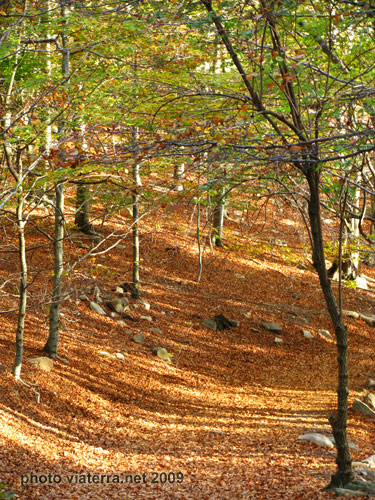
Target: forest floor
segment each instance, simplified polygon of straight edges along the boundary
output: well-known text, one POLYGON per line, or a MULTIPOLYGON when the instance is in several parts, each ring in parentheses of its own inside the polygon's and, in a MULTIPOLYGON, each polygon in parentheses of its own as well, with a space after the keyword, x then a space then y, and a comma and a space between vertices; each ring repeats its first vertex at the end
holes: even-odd
MULTIPOLYGON (((230 219, 225 221, 225 248, 205 249, 202 278, 198 284, 198 250, 188 206, 143 220, 141 230, 142 278, 142 299, 150 304, 150 311, 130 297, 132 321, 103 316, 90 310, 88 302, 78 297, 84 292, 92 301, 95 284, 104 294, 131 278, 131 245, 129 239, 108 253, 84 261, 65 286, 70 293, 63 305, 59 355, 70 363, 54 361, 53 371, 45 372, 30 365, 26 359, 40 355, 48 333, 46 302, 51 276, 39 271, 52 266, 51 247, 38 247, 41 236, 29 228, 28 243, 34 247, 28 254, 31 275, 22 378, 40 394, 39 404, 30 388, 15 382, 10 372, 13 365, 16 311, 1 315, 0 348, 0 483, 7 483, 20 499, 116 499, 129 500, 326 499, 333 495, 323 491, 335 469, 335 451, 298 439, 299 435, 311 432, 330 434, 328 416, 336 407, 337 366, 335 341, 318 337, 317 329, 326 329, 333 333, 316 274, 308 262, 309 252, 307 236, 293 209, 270 202, 257 214, 229 210, 230 219), (215 332, 200 324, 220 313, 241 323, 237 328, 215 332), (153 355, 149 347, 134 343, 132 335, 143 332, 146 344, 165 347, 174 356, 171 365, 153 355), (274 321, 283 326, 282 343, 260 326, 263 321, 274 321), (316 338, 304 338, 302 329, 309 330, 316 338), (48 484, 20 484, 38 479, 48 484), (116 358, 116 353, 124 353, 123 359, 116 358), (141 316, 151 316, 151 323, 141 316)), ((360 319, 348 319, 350 352, 350 408, 370 374, 375 372, 375 331, 360 319)), ((349 439, 360 448, 352 451, 353 460, 361 460, 375 453, 375 420, 349 409, 349 439)), ((343 304, 344 309, 375 314, 374 292, 344 287, 343 304)), ((17 253, 1 254, 0 279, 5 280, 17 272, 17 253)), ((88 251, 73 241, 65 244, 70 262, 88 251)), ((16 309, 17 298, 3 294, 0 310, 16 309)), ((361 271, 374 279, 374 270, 363 267, 361 271)), ((104 224, 103 235, 114 229, 104 224)), ((327 220, 326 235, 333 226, 327 220)))

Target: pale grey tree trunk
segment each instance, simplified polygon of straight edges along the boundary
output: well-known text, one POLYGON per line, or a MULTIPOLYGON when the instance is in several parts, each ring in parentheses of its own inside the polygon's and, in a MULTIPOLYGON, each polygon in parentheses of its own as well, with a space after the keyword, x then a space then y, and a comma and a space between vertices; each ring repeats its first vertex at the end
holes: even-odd
POLYGON ((139 189, 142 185, 140 177, 139 168, 139 163, 134 163, 132 172, 133 180, 132 209, 132 223, 133 257, 132 279, 133 285, 132 296, 135 298, 139 298, 140 268, 140 254, 139 231, 139 227, 138 223, 139 219, 139 189))
MULTIPOLYGON (((20 283, 19 301, 18 318, 16 334, 16 351, 15 358, 12 370, 12 374, 18 379, 20 379, 23 355, 23 337, 26 311, 27 297, 27 271, 26 248, 24 229, 26 222, 23 217, 23 205, 24 201, 23 197, 22 186, 20 186, 18 191, 17 208, 16 212, 19 244, 19 258, 21 278, 20 283)), ((19 178, 22 178, 22 172, 19 170, 19 178)))
POLYGON ((212 217, 212 228, 211 237, 212 245, 219 247, 223 247, 223 243, 222 239, 224 216, 225 212, 226 194, 226 189, 224 185, 219 191, 218 196, 215 197, 214 201, 214 205, 212 217))
MULTIPOLYGON (((63 257, 64 223, 64 183, 55 183, 55 197, 56 195, 55 210, 54 249, 54 268, 53 285, 51 305, 49 315, 49 335, 43 351, 57 358, 57 352, 59 340, 60 309, 60 305, 62 298, 63 257)), ((64 30, 61 34, 61 44, 63 48, 62 67, 62 72, 63 76, 68 76, 70 69, 70 56, 67 41, 67 36, 64 30)), ((61 15, 66 24, 67 10, 65 6, 65 2, 60 0, 61 10, 61 15)), ((65 128, 63 119, 59 124, 59 135, 62 136, 65 128)))

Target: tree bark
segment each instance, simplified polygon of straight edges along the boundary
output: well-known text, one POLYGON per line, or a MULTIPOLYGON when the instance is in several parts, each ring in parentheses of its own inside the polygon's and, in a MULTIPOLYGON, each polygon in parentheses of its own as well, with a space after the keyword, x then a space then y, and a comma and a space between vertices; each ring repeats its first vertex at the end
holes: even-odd
POLYGON ((87 184, 82 184, 77 187, 76 198, 76 204, 75 223, 80 231, 86 234, 93 234, 93 229, 89 219, 89 206, 90 192, 89 188, 87 184))
POLYGON ((49 315, 49 336, 45 345, 43 351, 55 357, 57 356, 57 351, 59 339, 60 311, 60 307, 62 292, 63 260, 64 219, 64 194, 63 183, 55 187, 56 198, 55 215, 54 249, 54 275, 52 296, 52 300, 49 315))
POLYGON ((133 178, 132 213, 133 223, 132 229, 133 251, 133 261, 132 278, 133 284, 132 295, 135 299, 140 297, 139 289, 140 275, 140 256, 139 233, 138 221, 139 219, 139 197, 138 190, 141 185, 141 182, 139 172, 139 166, 136 162, 133 166, 133 172, 132 170, 133 178))
POLYGON ((218 195, 215 200, 215 205, 213 210, 212 227, 211 238, 212 244, 218 247, 223 247, 222 235, 223 229, 224 214, 225 210, 226 194, 226 190, 224 186, 220 190, 218 195))
MULTIPOLYGON (((62 297, 63 258, 64 222, 64 185, 62 181, 61 183, 55 183, 55 193, 56 199, 55 212, 54 249, 54 268, 53 285, 51 305, 49 315, 49 335, 43 351, 57 358, 57 352, 59 340, 60 312, 60 305, 62 297)), ((68 47, 68 39, 65 30, 66 19, 67 15, 67 9, 64 2, 60 0, 61 10, 61 15, 64 21, 61 36, 63 50, 62 65, 62 73, 65 77, 69 75, 70 69, 70 55, 68 47)), ((59 124, 59 134, 63 135, 65 128, 64 120, 62 119, 59 124)), ((60 156, 61 161, 63 164, 63 154, 61 151, 60 156)))
POLYGON ((25 225, 25 221, 23 218, 23 200, 22 189, 20 186, 18 197, 16 214, 17 219, 19 246, 19 258, 21 275, 19 304, 17 328, 16 333, 16 349, 15 358, 12 370, 12 373, 16 379, 20 379, 22 366, 23 352, 23 337, 26 311, 27 297, 27 270, 26 249, 24 229, 25 225))
POLYGON ((330 281, 327 275, 324 252, 324 244, 322 232, 320 208, 319 174, 317 170, 318 165, 312 164, 306 174, 306 177, 309 185, 310 195, 308 206, 309 217, 313 242, 313 264, 318 273, 320 283, 331 319, 335 330, 337 350, 338 372, 338 388, 337 392, 338 396, 337 415, 331 415, 329 419, 331 424, 337 450, 337 456, 336 461, 338 468, 337 472, 332 476, 331 486, 344 486, 351 481, 354 477, 351 464, 352 462, 349 449, 347 437, 347 420, 348 396, 349 392, 348 385, 348 342, 347 327, 343 324, 342 316, 333 293, 330 281))

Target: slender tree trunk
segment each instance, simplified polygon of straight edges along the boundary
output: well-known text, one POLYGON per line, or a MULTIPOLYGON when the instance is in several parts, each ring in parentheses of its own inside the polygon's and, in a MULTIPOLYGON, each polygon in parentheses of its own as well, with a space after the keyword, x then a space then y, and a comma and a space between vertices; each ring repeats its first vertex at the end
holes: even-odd
POLYGON ((23 198, 22 189, 20 186, 18 197, 16 214, 17 219, 19 246, 19 258, 21 275, 19 304, 17 328, 16 333, 16 351, 12 374, 18 379, 20 379, 23 355, 23 338, 27 298, 27 270, 26 249, 24 229, 25 225, 25 221, 23 218, 23 198))
MULTIPOLYGON (((43 351, 57 358, 58 341, 59 343, 60 306, 62 294, 63 259, 64 221, 64 185, 62 181, 61 183, 55 183, 55 194, 56 198, 55 211, 54 251, 54 271, 52 297, 51 305, 49 315, 49 335, 43 351)), ((62 72, 63 76, 68 76, 70 71, 70 55, 67 46, 68 39, 64 29, 61 34, 62 45, 63 49, 62 68, 62 72)), ((67 10, 64 2, 60 0, 61 10, 61 15, 64 20, 66 25, 67 10)), ((64 121, 59 122, 59 135, 63 134, 65 127, 64 121)), ((63 161, 62 154, 61 161, 63 161)))
POLYGON ((49 314, 49 336, 43 350, 53 356, 57 356, 57 351, 59 339, 60 307, 62 292, 63 260, 64 219, 64 192, 63 183, 55 187, 56 200, 55 213, 54 251, 54 277, 53 284, 52 301, 49 314))
POLYGON ((88 184, 82 184, 78 185, 76 193, 76 204, 75 223, 81 232, 88 234, 93 234, 93 229, 89 219, 89 208, 90 192, 88 184))
POLYGON ((317 165, 314 164, 306 175, 310 191, 310 198, 308 206, 310 223, 313 242, 313 263, 318 273, 321 287, 323 292, 329 313, 334 326, 336 337, 338 368, 338 400, 337 415, 331 415, 329 419, 331 424, 334 437, 337 449, 337 455, 336 462, 339 470, 332 477, 331 486, 343 486, 351 481, 354 477, 351 464, 352 460, 350 454, 347 437, 347 430, 348 386, 348 340, 347 329, 342 320, 342 316, 333 293, 330 281, 327 276, 324 252, 324 244, 322 232, 320 208, 319 179, 319 174, 317 171, 317 165))
POLYGON ((219 194, 216 198, 212 216, 212 227, 211 238, 212 244, 218 247, 223 247, 222 235, 225 209, 226 197, 226 190, 224 186, 220 189, 219 194))
MULTIPOLYGON (((83 184, 78 185, 76 193, 76 204, 75 223, 81 232, 88 234, 93 234, 94 232, 93 228, 90 222, 89 216, 90 212, 90 189, 88 184, 83 183, 83 184)), ((85 137, 85 124, 81 123, 80 132, 82 143, 82 150, 87 153, 87 143, 85 137)))
POLYGON ((175 184, 174 189, 177 191, 183 191, 184 188, 182 182, 184 178, 185 168, 184 162, 180 164, 176 164, 174 168, 174 176, 175 184))
POLYGON ((140 273, 140 256, 139 233, 139 228, 138 224, 139 216, 139 198, 138 189, 142 186, 139 171, 139 164, 135 163, 133 166, 133 172, 132 170, 133 179, 132 212, 132 221, 133 257, 133 275, 132 277, 133 285, 132 295, 135 299, 140 297, 139 291, 140 273))

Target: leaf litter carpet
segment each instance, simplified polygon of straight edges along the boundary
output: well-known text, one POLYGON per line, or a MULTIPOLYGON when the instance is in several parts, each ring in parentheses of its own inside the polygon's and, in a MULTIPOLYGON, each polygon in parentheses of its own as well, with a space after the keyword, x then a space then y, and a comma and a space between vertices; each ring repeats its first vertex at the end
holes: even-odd
MULTIPOLYGON (((101 316, 89 309, 88 302, 78 298, 82 290, 92 299, 94 285, 107 292, 131 276, 131 248, 117 249, 89 264, 66 283, 71 291, 63 305, 59 355, 70 363, 55 362, 50 373, 33 368, 26 360, 39 355, 48 333, 47 314, 43 296, 50 285, 48 275, 35 273, 29 292, 29 309, 26 321, 23 379, 40 393, 39 405, 32 390, 14 381, 10 373, 13 362, 16 312, 1 315, 0 349, 0 481, 16 492, 16 499, 108 499, 137 500, 318 499, 331 498, 331 493, 321 492, 335 470, 335 452, 297 439, 298 435, 310 432, 331 433, 327 418, 336 406, 336 342, 317 337, 319 328, 332 330, 314 270, 299 265, 308 254, 304 233, 285 212, 283 219, 271 213, 247 227, 241 220, 225 222, 226 249, 205 250, 202 282, 196 283, 198 267, 197 244, 182 213, 162 222, 159 228, 142 227, 142 298, 151 305, 150 310, 130 298, 133 321, 101 316), (200 325, 202 320, 220 313, 241 323, 238 328, 215 332, 200 325), (274 336, 260 327, 262 321, 277 321, 283 328, 282 343, 275 343, 274 336), (163 346, 174 355, 172 365, 154 356, 148 346, 163 346), (132 335, 143 332, 146 346, 132 342, 132 335), (302 337, 302 328, 316 335, 312 340, 302 337), (83 275, 91 275, 91 281, 79 281, 83 275), (124 353, 123 359, 116 358, 116 353, 124 353)), ((350 405, 362 388, 368 373, 374 373, 374 331, 362 321, 349 319, 350 365, 350 405)), ((349 437, 360 449, 352 451, 353 460, 360 460, 374 453, 375 420, 349 410, 349 437)), ((375 313, 374 297, 371 292, 344 289, 344 309, 375 313)), ((40 248, 32 254, 31 270, 52 267, 51 252, 40 248)), ((1 279, 15 272, 17 255, 13 254, 2 260, 1 279)), ((4 295, 1 310, 13 309, 15 303, 4 295)), ((70 258, 86 251, 71 244, 68 250, 70 258)), ((30 244, 39 237, 31 232, 28 236, 30 244)))

